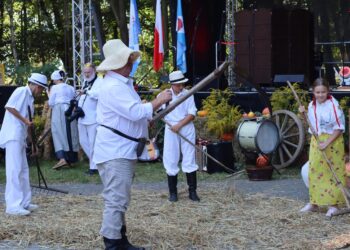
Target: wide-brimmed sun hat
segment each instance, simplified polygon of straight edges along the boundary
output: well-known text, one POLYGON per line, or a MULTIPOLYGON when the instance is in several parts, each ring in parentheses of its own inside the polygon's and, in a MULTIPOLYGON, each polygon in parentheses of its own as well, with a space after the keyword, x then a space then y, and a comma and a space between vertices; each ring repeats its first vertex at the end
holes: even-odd
POLYGON ((64 71, 62 70, 55 70, 51 75, 51 80, 63 80, 63 79, 65 75, 64 71))
POLYGON ((38 85, 45 88, 48 88, 47 81, 47 77, 45 75, 38 73, 32 73, 28 80, 28 82, 38 85))
POLYGON ((116 70, 121 68, 125 66, 128 62, 130 55, 133 55, 132 60, 133 62, 142 54, 138 51, 136 51, 129 48, 119 39, 113 39, 115 40, 110 40, 105 43, 103 47, 103 51, 105 58, 102 62, 96 69, 96 70, 102 72, 100 71, 116 70))
POLYGON ((169 74, 169 82, 172 84, 177 84, 189 82, 188 81, 187 77, 186 79, 185 77, 181 71, 175 71, 169 74))

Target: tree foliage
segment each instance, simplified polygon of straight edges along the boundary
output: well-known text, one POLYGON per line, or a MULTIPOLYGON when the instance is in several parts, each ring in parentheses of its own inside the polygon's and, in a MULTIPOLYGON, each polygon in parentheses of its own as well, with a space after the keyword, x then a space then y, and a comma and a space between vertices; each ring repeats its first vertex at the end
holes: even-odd
MULTIPOLYGON (((0 63, 5 63, 7 78, 7 82, 22 84, 26 76, 33 67, 39 70, 47 64, 57 67, 63 67, 72 75, 72 35, 71 0, 38 0, 34 1, 24 0, 1 0, 0 5, 0 63)), ((328 41, 350 41, 350 33, 348 29, 350 1, 337 0, 331 1, 307 0, 238 0, 237 5, 237 10, 244 9, 269 8, 304 8, 313 12, 315 19, 315 41, 319 42, 328 41)), ((127 43, 128 39, 127 25, 129 21, 129 0, 93 0, 97 11, 103 41, 114 38, 119 38, 127 43)), ((142 32, 140 39, 140 48, 143 53, 142 62, 136 75, 139 79, 147 73, 152 64, 154 19, 155 0, 137 0, 142 32)), ((324 52, 324 61, 340 60, 349 61, 350 47, 346 46, 325 46, 321 48, 324 52)), ((170 17, 169 6, 175 7, 173 0, 162 0, 163 12, 163 19, 165 26, 165 52, 172 43, 170 25, 174 22, 170 17)), ((167 74, 173 67, 172 62, 173 56, 171 51, 165 55, 166 60, 165 67, 158 73, 151 71, 145 79, 144 85, 156 82, 160 75, 167 74)), ((95 52, 99 51, 98 45, 94 43, 95 52)), ((97 56, 95 62, 98 63, 101 59, 97 56)))

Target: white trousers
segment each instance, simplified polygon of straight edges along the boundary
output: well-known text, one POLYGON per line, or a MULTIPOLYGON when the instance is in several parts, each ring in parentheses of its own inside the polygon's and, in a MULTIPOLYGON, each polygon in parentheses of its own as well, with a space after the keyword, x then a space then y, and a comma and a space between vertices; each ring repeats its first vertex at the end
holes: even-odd
MULTIPOLYGON (((178 174, 179 170, 178 166, 180 158, 180 154, 182 153, 182 165, 181 165, 183 173, 190 173, 198 170, 198 166, 195 161, 195 148, 183 139, 177 134, 170 130, 169 126, 166 126, 165 129, 164 139, 163 158, 163 164, 165 168, 167 175, 174 176, 178 174)), ((195 129, 193 123, 189 123, 180 129, 179 133, 190 141, 195 145, 195 129)))
POLYGON ((95 165, 92 160, 94 144, 95 141, 97 124, 86 125, 78 123, 79 139, 79 141, 82 148, 85 153, 89 159, 90 169, 97 169, 96 163, 95 165))
POLYGON ((302 178, 307 188, 309 187, 309 181, 308 177, 309 167, 309 161, 307 161, 302 167, 301 172, 302 178))
POLYGON ((5 159, 6 171, 6 185, 5 194, 6 208, 6 212, 16 211, 18 209, 26 207, 30 204, 31 200, 31 190, 29 178, 29 169, 27 160, 26 155, 26 148, 24 143, 19 141, 10 141, 6 143, 6 155, 5 159))

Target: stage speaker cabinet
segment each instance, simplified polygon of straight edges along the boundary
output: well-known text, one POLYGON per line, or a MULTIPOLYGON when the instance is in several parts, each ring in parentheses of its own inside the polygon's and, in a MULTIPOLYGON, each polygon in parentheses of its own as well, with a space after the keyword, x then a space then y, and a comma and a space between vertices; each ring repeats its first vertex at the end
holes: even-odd
MULTIPOLYGON (((212 143, 207 145, 207 153, 226 166, 231 169, 234 170, 234 158, 233 153, 232 142, 220 142, 216 143, 212 143)), ((225 169, 217 163, 208 157, 207 160, 207 173, 211 174, 212 173, 225 171, 225 169)))
POLYGON ((18 86, 11 86, 4 85, 0 86, 0 128, 3 121, 5 112, 5 106, 9 98, 14 91, 18 86))
POLYGON ((294 9, 290 10, 286 9, 276 9, 272 10, 266 9, 259 9, 257 10, 246 10, 240 11, 235 14, 235 37, 237 41, 236 47, 236 55, 235 59, 238 70, 244 72, 254 84, 262 84, 266 85, 271 84, 275 75, 304 75, 305 79, 304 82, 307 86, 314 77, 314 56, 313 47, 314 43, 313 16, 308 10, 294 9))

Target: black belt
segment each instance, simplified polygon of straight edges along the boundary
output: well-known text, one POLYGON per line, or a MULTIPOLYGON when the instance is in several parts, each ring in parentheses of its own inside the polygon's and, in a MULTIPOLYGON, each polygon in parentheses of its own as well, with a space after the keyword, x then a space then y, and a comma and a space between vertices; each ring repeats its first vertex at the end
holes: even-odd
POLYGON ((144 138, 135 138, 127 135, 118 130, 105 125, 100 124, 100 126, 104 127, 110 130, 114 133, 119 135, 123 137, 133 141, 136 142, 140 142, 141 140, 141 139, 143 140, 144 138))

